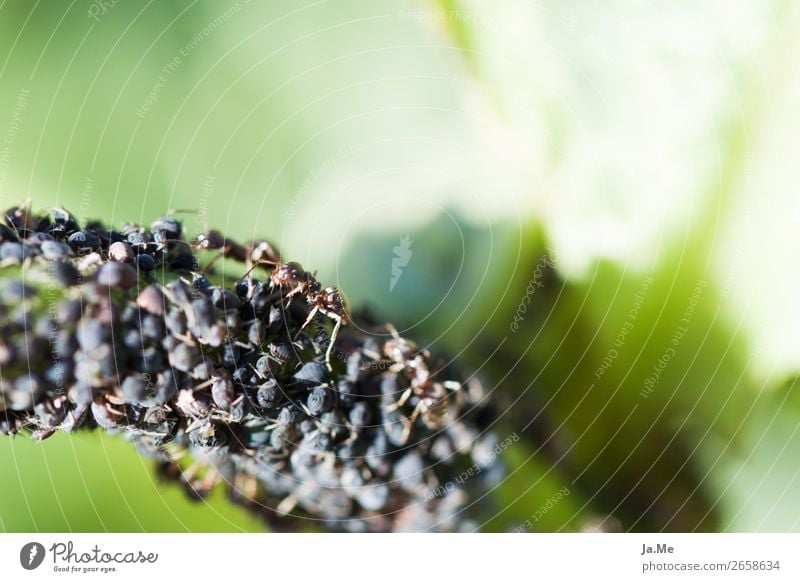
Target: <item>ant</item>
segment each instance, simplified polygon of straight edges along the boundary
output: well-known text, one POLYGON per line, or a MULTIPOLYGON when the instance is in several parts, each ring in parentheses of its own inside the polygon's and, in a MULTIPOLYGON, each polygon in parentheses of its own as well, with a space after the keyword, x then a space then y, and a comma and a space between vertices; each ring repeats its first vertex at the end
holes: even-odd
POLYGON ((331 357, 337 335, 341 327, 348 318, 346 304, 342 293, 335 287, 322 288, 321 285, 313 275, 305 271, 299 263, 290 262, 276 266, 270 277, 270 283, 272 287, 283 288, 290 288, 289 292, 283 297, 287 299, 297 295, 304 296, 311 309, 305 321, 297 332, 295 339, 319 312, 335 322, 325 356, 327 368, 332 371, 331 357))
POLYGON ((198 235, 195 240, 194 247, 205 250, 216 250, 220 251, 206 266, 202 272, 207 272, 214 263, 221 257, 230 258, 239 262, 246 262, 248 255, 246 248, 239 244, 226 238, 223 234, 216 230, 212 229, 204 232, 198 235))
POLYGON ((392 363, 389 369, 391 373, 405 372, 410 379, 410 386, 404 391, 396 402, 385 408, 387 412, 395 411, 405 405, 412 395, 417 397, 418 401, 410 417, 405 419, 402 437, 403 442, 407 442, 414 423, 420 416, 428 428, 435 429, 439 428, 448 411, 448 391, 455 392, 461 388, 461 384, 454 381, 437 382, 431 381, 431 373, 428 363, 431 354, 426 350, 419 350, 414 343, 401 337, 393 325, 387 323, 387 328, 394 338, 386 342, 383 348, 384 354, 392 363))
POLYGON ((289 289, 288 293, 283 295, 283 299, 290 299, 296 296, 303 296, 311 307, 310 311, 305 321, 296 334, 295 339, 319 312, 334 321, 334 326, 325 356, 327 368, 332 371, 331 357, 337 335, 348 318, 345 301, 340 291, 335 287, 322 288, 313 274, 306 272, 298 262, 282 263, 279 251, 269 241, 255 241, 242 245, 226 239, 219 231, 209 230, 197 236, 194 246, 206 250, 217 250, 221 252, 204 268, 205 272, 222 256, 248 265, 244 276, 248 281, 248 295, 252 289, 252 272, 259 266, 273 269, 270 275, 270 287, 280 289, 289 289))
POLYGON ((247 269, 242 278, 247 278, 248 286, 248 297, 252 291, 252 272, 259 266, 276 266, 280 264, 280 252, 268 241, 261 241, 255 240, 242 245, 227 238, 218 231, 211 229, 197 235, 193 247, 206 250, 218 250, 219 252, 206 266, 202 271, 206 273, 221 256, 247 265, 247 269))

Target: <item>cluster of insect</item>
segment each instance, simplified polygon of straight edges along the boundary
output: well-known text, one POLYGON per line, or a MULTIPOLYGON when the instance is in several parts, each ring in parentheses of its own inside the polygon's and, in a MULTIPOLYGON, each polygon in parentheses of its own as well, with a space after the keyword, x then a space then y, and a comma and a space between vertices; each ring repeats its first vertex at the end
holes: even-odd
POLYGON ((498 477, 499 466, 485 454, 496 442, 490 430, 495 418, 479 381, 457 375, 453 365, 399 335, 393 327, 354 319, 336 287, 324 287, 297 263, 283 261, 275 246, 263 240, 240 244, 213 230, 188 239, 175 216, 161 217, 148 228, 129 223, 116 230, 95 221, 80 225, 70 213, 57 209, 37 214, 25 206, 6 210, 0 236, 0 432, 9 435, 27 432, 40 441, 59 431, 100 428, 131 440, 142 454, 156 459, 159 474, 180 483, 192 497, 202 498, 219 485, 234 499, 265 518, 274 529, 295 529, 313 525, 344 531, 445 531, 468 527, 474 495, 498 477), (477 466, 476 478, 456 483, 454 478, 477 466), (227 274, 238 263, 236 278, 227 274), (216 282, 234 280, 229 287, 216 282))

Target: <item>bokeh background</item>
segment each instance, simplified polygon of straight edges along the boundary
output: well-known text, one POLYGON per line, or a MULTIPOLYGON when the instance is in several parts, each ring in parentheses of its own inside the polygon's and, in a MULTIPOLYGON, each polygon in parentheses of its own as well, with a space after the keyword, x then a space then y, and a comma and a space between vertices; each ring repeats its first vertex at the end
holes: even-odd
MULTIPOLYGON (((366 308, 406 333, 480 371, 502 412, 499 434, 520 439, 502 454, 508 469, 505 479, 481 501, 483 530, 800 531, 800 399, 793 381, 800 362, 798 136, 800 129, 800 5, 789 0, 634 2, 619 0, 452 0, 365 2, 341 0, 251 2, 88 0, 52 3, 6 0, 0 3, 0 203, 8 207, 30 197, 35 207, 62 205, 83 219, 148 222, 173 209, 192 233, 213 226, 236 238, 269 237, 288 255, 342 288, 355 308, 366 308), (403 256, 401 274, 392 275, 393 260, 403 256)), ((0 440, 0 531, 263 531, 263 524, 218 495, 193 504, 175 486, 161 484, 127 442, 99 435, 58 435, 40 445, 22 438, 0 440)))

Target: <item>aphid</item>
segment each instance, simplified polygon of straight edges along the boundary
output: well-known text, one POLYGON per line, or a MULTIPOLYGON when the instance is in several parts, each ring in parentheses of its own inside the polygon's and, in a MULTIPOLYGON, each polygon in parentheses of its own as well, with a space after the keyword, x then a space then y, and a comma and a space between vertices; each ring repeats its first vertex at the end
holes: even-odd
POLYGON ((60 386, 62 387, 70 381, 73 371, 73 366, 71 362, 59 360, 60 354, 54 354, 54 363, 50 365, 44 373, 45 380, 56 387, 60 386))
POLYGON ((112 243, 123 240, 123 236, 119 233, 113 230, 106 228, 100 221, 89 221, 85 226, 84 230, 94 235, 100 241, 100 245, 104 248, 108 248, 112 243))
POLYGON ((48 259, 67 259, 72 253, 70 247, 64 244, 54 240, 41 242, 40 249, 44 257, 48 259))
POLYGON ((202 396, 192 389, 180 389, 176 401, 176 406, 180 409, 183 414, 196 420, 208 416, 210 409, 209 404, 202 396))
POLYGON ((173 399, 178 389, 178 387, 175 375, 171 370, 166 370, 159 374, 155 388, 155 400, 160 404, 165 404, 173 399))
POLYGON ((332 442, 331 435, 325 432, 317 431, 316 432, 308 434, 304 437, 304 440, 310 447, 319 451, 326 451, 330 449, 332 442))
POLYGON ((426 467, 421 455, 414 450, 410 450, 395 463, 393 469, 393 479, 399 485, 410 492, 413 492, 423 484, 424 474, 426 467))
POLYGON ((319 415, 329 410, 333 403, 331 391, 329 388, 322 386, 318 386, 309 393, 306 401, 306 405, 311 415, 319 415))
POLYGON ((98 348, 105 343, 108 337, 108 327, 97 320, 91 319, 84 319, 78 327, 76 331, 76 337, 81 348, 85 352, 90 352, 98 348))
POLYGON ((163 293, 157 285, 148 285, 137 295, 136 304, 143 310, 157 316, 163 316, 166 310, 165 297, 163 293))
POLYGON ((30 199, 28 199, 25 204, 19 207, 12 207, 5 212, 5 219, 8 225, 17 232, 31 229, 33 225, 33 219, 30 213, 30 199))
POLYGON ((183 372, 188 372, 196 366, 199 360, 199 354, 197 349, 184 343, 179 343, 174 349, 169 352, 169 363, 176 369, 183 372))
POLYGON ((215 307, 224 311, 237 309, 241 306, 241 302, 234 292, 218 287, 213 287, 211 291, 211 301, 215 307))
POLYGON ((274 359, 280 363, 286 363, 294 357, 295 351, 291 344, 285 340, 279 339, 269 344, 269 353, 274 359))
POLYGON ((16 280, 5 280, 0 283, 0 302, 10 305, 17 304, 36 295, 36 290, 32 287, 16 280))
POLYGON ((182 225, 177 219, 171 216, 165 216, 158 219, 152 223, 151 228, 155 242, 163 245, 170 241, 175 241, 181 238, 182 231, 182 225))
POLYGON ((120 387, 123 397, 127 402, 142 403, 151 396, 152 388, 149 382, 141 375, 135 374, 131 374, 123 380, 120 387))
POLYGON ((322 363, 314 361, 304 363, 296 373, 292 377, 295 383, 305 386, 310 387, 318 386, 324 383, 327 375, 327 371, 325 367, 322 363))
POLYGON ((129 244, 119 241, 111 244, 108 250, 108 258, 113 261, 122 262, 131 262, 134 258, 134 254, 129 244))
POLYGON ((219 407, 223 409, 227 409, 231 407, 235 399, 235 393, 232 381, 227 371, 223 369, 218 369, 215 376, 211 380, 211 392, 214 403, 219 407))
POLYGON ((50 265, 49 273, 50 273, 56 281, 65 287, 71 287, 79 284, 82 280, 81 274, 72 264, 72 263, 61 260, 55 260, 50 265))
POLYGON ((96 275, 96 282, 105 287, 116 287, 124 289, 128 289, 134 286, 138 280, 137 271, 127 264, 115 262, 107 262, 101 266, 96 275))
POLYGON ((136 258, 137 267, 140 271, 145 272, 150 272, 154 270, 156 266, 156 263, 152 255, 147 253, 140 253, 136 258))
POLYGON ((16 379, 12 389, 4 394, 9 409, 20 411, 32 408, 45 394, 45 389, 43 384, 37 376, 32 374, 26 374, 16 379))
POLYGON ((259 406, 266 409, 276 408, 282 399, 282 391, 279 387, 274 379, 270 379, 258 388, 256 399, 259 406))
POLYGON ((60 301, 56 309, 56 318, 61 322, 65 324, 73 324, 79 321, 83 313, 84 303, 79 299, 65 299, 60 301))
POLYGON ((371 422, 372 414, 368 405, 364 402, 356 402, 349 411, 349 421, 356 427, 365 427, 371 422))
POLYGON ((67 238, 67 244, 75 251, 81 253, 88 253, 100 247, 100 241, 98 237, 91 233, 86 231, 76 231, 67 238))
POLYGON ((18 242, 18 237, 14 231, 6 225, 0 224, 0 243, 7 242, 18 242))
POLYGON ((152 374, 156 374, 162 369, 163 361, 163 357, 161 351, 149 345, 142 350, 132 354, 131 368, 142 373, 152 374))
POLYGON ((75 264, 78 270, 82 273, 94 270, 103 264, 103 256, 98 252, 90 252, 82 256, 75 264))
POLYGON ((120 428, 125 422, 125 413, 113 407, 107 399, 102 399, 91 403, 91 410, 94 418, 98 425, 107 430, 112 430, 120 428))
POLYGON ((47 232, 62 241, 66 236, 79 229, 78 223, 75 220, 70 213, 65 210, 57 208, 50 208, 50 215, 52 221, 47 230, 47 232))
POLYGON ((340 441, 343 438, 347 431, 344 418, 338 410, 333 409, 322 414, 320 420, 320 430, 329 434, 332 440, 336 442, 340 441))
POLYGON ((33 232, 26 237, 25 242, 29 245, 41 248, 42 244, 48 242, 52 243, 57 242, 54 237, 44 232, 33 232))
POLYGON ((283 407, 280 411, 277 420, 279 424, 286 425, 292 425, 300 419, 301 415, 301 411, 293 404, 289 404, 288 406, 283 407))
POLYGON ((266 327, 261 320, 254 320, 248 327, 248 340, 252 346, 259 347, 266 337, 266 327))
POLYGON ((5 264, 19 263, 30 257, 34 256, 35 252, 32 248, 16 242, 5 242, 0 245, 0 261, 5 264))
POLYGON ((124 232, 126 242, 137 252, 152 252, 156 250, 158 246, 153 242, 152 237, 142 228, 136 227, 124 232))
MULTIPOLYGON (((190 374, 194 380, 206 380, 211 378, 213 369, 213 362, 208 358, 204 356, 201 356, 199 363, 194 367, 190 374)), ((227 370, 225 370, 226 374, 227 370)))

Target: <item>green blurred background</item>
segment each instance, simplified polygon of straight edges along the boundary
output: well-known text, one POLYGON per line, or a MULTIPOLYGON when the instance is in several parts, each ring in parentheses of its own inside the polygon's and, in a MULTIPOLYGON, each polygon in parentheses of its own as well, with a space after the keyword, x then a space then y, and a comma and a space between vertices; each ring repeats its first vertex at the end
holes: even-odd
MULTIPOLYGON (((792 381, 800 359, 798 160, 793 140, 800 129, 800 6, 789 1, 679 1, 670 3, 440 0, 369 3, 344 0, 135 3, 125 0, 49 3, 8 0, 0 4, 0 199, 7 207, 30 197, 35 208, 62 204, 82 219, 148 222, 170 210, 179 210, 190 233, 215 226, 235 238, 269 237, 288 255, 344 289, 352 304, 396 322, 401 330, 479 370, 503 413, 497 434, 522 437, 503 454, 508 475, 480 504, 483 530, 788 531, 800 530, 800 399, 792 381), (392 261, 404 236, 411 240, 411 259, 392 285, 392 261)), ((158 484, 150 465, 119 439, 93 435, 58 435, 40 445, 21 438, 0 441, 0 531, 262 531, 262 524, 217 494, 203 503, 189 503, 175 486, 158 484)))

